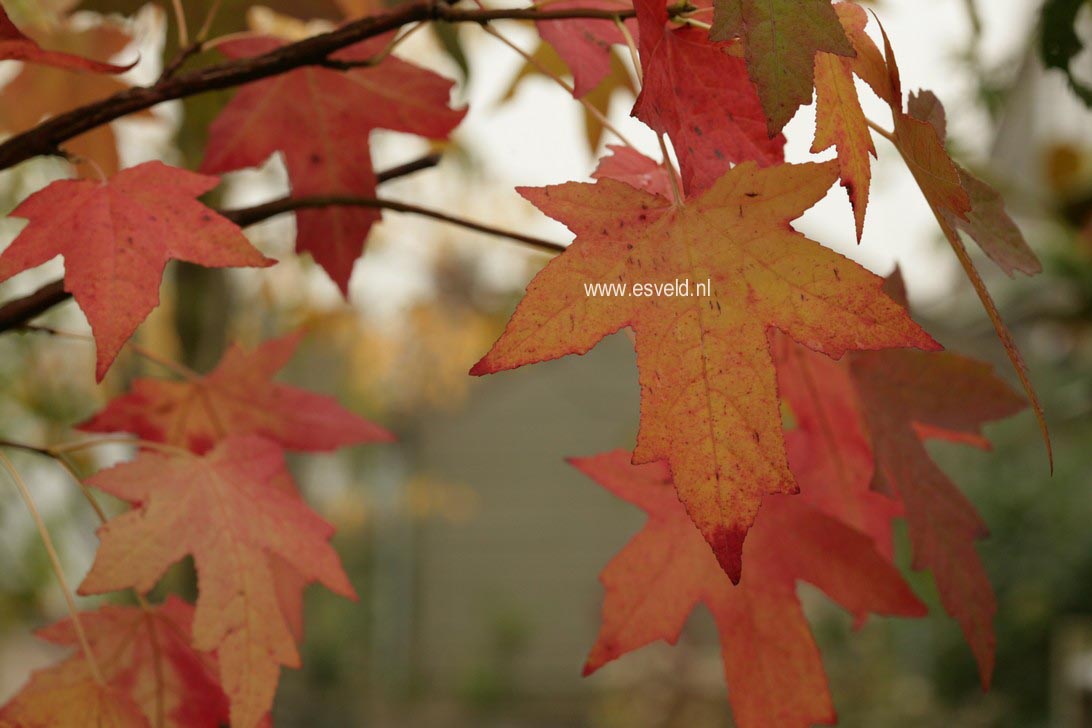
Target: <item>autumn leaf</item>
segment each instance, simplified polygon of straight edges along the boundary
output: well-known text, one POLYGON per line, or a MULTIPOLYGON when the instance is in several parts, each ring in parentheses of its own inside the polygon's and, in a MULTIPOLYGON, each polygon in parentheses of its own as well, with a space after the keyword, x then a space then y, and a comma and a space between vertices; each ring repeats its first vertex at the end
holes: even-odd
POLYGON ((230 348, 216 369, 205 377, 183 381, 141 379, 133 383, 131 392, 111 401, 105 409, 78 427, 91 432, 131 432, 144 440, 167 443, 203 453, 230 435, 260 434, 288 449, 316 451, 331 450, 351 444, 394 440, 390 433, 341 407, 334 399, 272 381, 272 377, 289 362, 300 341, 300 334, 267 341, 252 352, 235 345, 230 348))
POLYGON ((744 61, 729 52, 729 44, 709 42, 706 32, 690 27, 669 27, 665 0, 636 0, 636 11, 640 31, 639 46, 643 77, 642 90, 633 109, 633 115, 658 132, 669 135, 679 160, 684 187, 688 194, 697 194, 708 188, 734 164, 750 160, 765 166, 783 161, 784 137, 767 135, 767 124, 754 87, 747 75, 744 61))
POLYGON ((891 561, 893 557, 892 520, 903 514, 901 503, 890 495, 878 492, 873 487, 875 469, 873 451, 857 391, 846 358, 836 361, 796 343, 785 336, 776 336, 773 346, 779 392, 791 409, 795 426, 784 433, 790 468, 800 486, 802 500, 870 537, 876 550, 891 561))
MULTIPOLYGON (((969 235, 990 258, 1011 278, 1016 270, 1031 276, 1042 272, 1042 265, 1005 209, 1005 204, 999 192, 952 160, 959 182, 967 198, 969 209, 961 216, 949 208, 941 207, 950 224, 969 235)), ((932 127, 942 149, 946 139, 946 115, 942 102, 928 90, 910 94, 908 101, 909 116, 932 127)))
POLYGON ((871 160, 876 154, 867 120, 861 107, 854 80, 854 63, 868 52, 859 46, 870 43, 872 51, 878 52, 864 31, 867 21, 866 11, 851 3, 840 3, 834 7, 840 20, 846 27, 847 35, 857 54, 851 59, 831 53, 820 52, 815 55, 816 131, 811 151, 817 154, 833 146, 837 151, 842 185, 846 188, 854 211, 858 242, 862 238, 871 182, 871 160))
POLYGON ((58 665, 37 671, 15 697, 0 710, 0 728, 76 728, 89 725, 98 728, 151 728, 151 724, 130 697, 117 688, 97 681, 86 662, 72 658, 58 665))
POLYGON ((1021 352, 958 232, 964 229, 1010 276, 1015 268, 1031 274, 1040 270, 1041 266, 1007 215, 997 216, 1002 210, 1000 198, 994 190, 959 168, 946 151, 944 144, 945 120, 943 108, 936 96, 920 94, 911 98, 910 113, 903 112, 901 76, 889 38, 881 25, 884 43, 885 62, 892 95, 890 102, 894 123, 894 133, 891 137, 936 217, 938 224, 984 307, 1024 389, 1042 434, 1050 467, 1053 471, 1053 452, 1048 423, 1021 352))
MULTIPOLYGON (((465 110, 453 110, 447 106, 452 83, 441 76, 389 55, 379 65, 342 71, 318 67, 301 68, 242 87, 214 121, 201 171, 214 174, 260 165, 276 152, 282 152, 294 197, 329 195, 375 197, 376 179, 367 138, 373 129, 386 129, 444 139, 465 115, 465 110)), ((310 253, 346 295, 354 264, 361 255, 371 226, 380 219, 379 209, 339 207, 297 211, 297 251, 310 253)), ((222 42, 217 48, 231 58, 243 58, 269 52, 283 45, 279 40, 262 36, 222 42)), ((391 37, 386 35, 367 40, 335 55, 334 60, 350 63, 367 61, 383 52, 391 37)))
POLYGON ((606 591, 600 633, 585 665, 587 675, 610 661, 659 639, 675 644, 690 613, 701 603, 710 610, 719 630, 725 675, 736 724, 744 728, 763 726, 793 727, 835 722, 835 715, 820 655, 795 590, 798 580, 814 584, 861 620, 869 613, 919 617, 926 612, 894 567, 873 548, 867 537, 795 497, 767 496, 746 546, 748 573, 736 587, 724 575, 673 492, 668 468, 661 463, 631 466, 629 453, 620 450, 592 457, 573 459, 569 462, 611 492, 647 512, 646 525, 608 565, 599 577, 606 591))
POLYGON ((748 72, 757 87, 771 136, 780 132, 800 107, 811 102, 817 52, 824 52, 852 58, 855 53, 829 0, 714 0, 714 15, 710 38, 723 41, 738 37, 744 41, 748 72))
MULTIPOLYGON (((9 132, 25 131, 45 118, 97 101, 128 88, 127 84, 109 75, 73 74, 64 70, 42 65, 26 64, 15 78, 5 85, 0 93, 0 127, 9 132)), ((64 149, 73 156, 73 162, 82 177, 97 177, 102 174, 113 175, 119 170, 119 162, 116 138, 112 125, 103 125, 66 143, 64 149)), ((131 42, 130 36, 115 25, 105 23, 77 31, 66 24, 49 32, 49 43, 55 47, 107 57, 116 54, 131 42)), ((151 116, 145 110, 137 118, 151 116)))
POLYGON ((986 365, 953 354, 901 351, 855 354, 850 362, 875 452, 877 489, 901 498, 913 547, 913 568, 932 571, 944 609, 958 621, 977 660, 983 686, 989 685, 995 650, 995 637, 992 624, 997 604, 974 542, 987 534, 987 529, 974 507, 932 460, 922 442, 924 435, 968 443, 967 435, 980 436, 981 424, 1015 414, 1027 405, 986 365))
POLYGON ((618 145, 609 145, 608 150, 611 154, 601 159, 592 177, 596 179, 612 179, 623 182, 634 188, 665 198, 671 197, 671 187, 670 174, 665 167, 629 147, 618 145))
MULTIPOLYGON (((228 701, 220 689, 216 655, 195 651, 189 640, 193 618, 193 606, 172 595, 163 604, 146 609, 135 606, 104 606, 94 611, 80 613, 80 621, 106 685, 102 690, 127 711, 136 706, 145 719, 132 725, 172 728, 216 727, 228 721, 228 701)), ((48 710, 46 705, 60 696, 42 691, 47 685, 63 686, 73 677, 90 674, 85 654, 79 651, 61 663, 37 672, 28 684, 0 713, 0 720, 11 719, 21 726, 35 726, 40 724, 35 717, 48 710)), ((77 633, 70 618, 36 632, 40 638, 58 645, 80 649, 77 633)), ((82 705, 72 705, 72 719, 56 717, 56 722, 47 723, 54 728, 112 724, 108 722, 97 723, 81 711, 82 705)))
MULTIPOLYGON (((542 39, 552 46, 571 71, 574 81, 574 91, 577 98, 584 97, 603 82, 611 72, 612 62, 611 46, 615 44, 626 45, 626 39, 613 20, 582 18, 536 21, 535 25, 542 39)), ((550 11, 578 8, 583 8, 622 12, 631 10, 633 5, 627 0, 560 0, 548 4, 550 11)), ((637 35, 636 25, 631 18, 625 21, 633 37, 637 35)))
POLYGON ((194 199, 218 185, 218 178, 199 175, 153 161, 122 171, 106 182, 61 180, 30 196, 11 213, 11 217, 26 218, 30 223, 0 256, 0 282, 61 255, 65 261, 65 289, 71 292, 90 323, 97 345, 96 379, 100 382, 121 348, 150 311, 158 305, 160 281, 168 259, 182 260, 210 267, 252 266, 262 267, 274 264, 251 246, 238 227, 194 199))
POLYGON ((170 565, 192 554, 198 574, 199 594, 192 629, 194 647, 201 651, 217 651, 220 662, 220 682, 231 703, 231 724, 240 728, 251 728, 271 707, 281 666, 299 667, 299 657, 289 624, 279 604, 270 560, 276 556, 309 581, 319 581, 337 594, 356 598, 335 552, 327 542, 334 529, 306 507, 302 500, 276 484, 287 475, 280 447, 258 436, 230 437, 204 456, 142 452, 135 460, 95 474, 87 483, 132 504, 134 509, 110 520, 99 530, 100 544, 93 567, 79 588, 82 594, 98 594, 132 587, 143 593, 151 589, 170 565))
POLYGON ((135 66, 136 61, 126 66, 119 66, 68 53, 43 49, 39 44, 20 31, 9 18, 2 5, 0 5, 0 60, 15 60, 30 63, 47 65, 72 71, 114 74, 123 73, 135 66))
POLYGON ((794 232, 788 223, 824 196, 838 174, 836 164, 779 165, 765 170, 747 162, 732 169, 710 189, 681 207, 612 179, 519 190, 528 200, 575 232, 575 242, 535 277, 500 339, 470 373, 481 375, 589 350, 602 338, 627 326, 634 329, 642 395, 641 424, 634 464, 668 460, 682 501, 733 581, 740 579, 742 543, 765 494, 796 492, 797 486, 787 464, 768 334, 773 327, 834 358, 848 350, 905 346, 933 349, 939 346, 880 290, 883 281, 858 265, 794 232), (710 296, 670 297, 590 295, 586 285, 620 284, 628 293, 634 284, 665 284, 677 281, 712 284, 710 296))

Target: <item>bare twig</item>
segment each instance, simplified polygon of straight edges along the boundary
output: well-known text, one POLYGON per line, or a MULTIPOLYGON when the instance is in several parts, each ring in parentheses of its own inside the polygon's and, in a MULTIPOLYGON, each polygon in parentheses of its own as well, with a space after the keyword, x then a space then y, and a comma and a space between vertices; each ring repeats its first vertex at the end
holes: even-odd
POLYGON ((280 214, 302 209, 333 207, 360 207, 420 215, 469 229, 519 242, 541 250, 556 253, 565 251, 566 245, 494 227, 412 204, 375 198, 344 196, 316 196, 295 198, 288 197, 248 208, 222 211, 222 215, 242 226, 252 225, 280 214))
POLYGON ((47 552, 53 572, 62 590, 75 632, 88 664, 88 668, 98 685, 105 685, 105 681, 86 636, 74 598, 66 578, 57 552, 45 523, 35 504, 27 485, 6 454, 0 451, 0 465, 7 471, 17 488, 34 521, 40 537, 47 552))

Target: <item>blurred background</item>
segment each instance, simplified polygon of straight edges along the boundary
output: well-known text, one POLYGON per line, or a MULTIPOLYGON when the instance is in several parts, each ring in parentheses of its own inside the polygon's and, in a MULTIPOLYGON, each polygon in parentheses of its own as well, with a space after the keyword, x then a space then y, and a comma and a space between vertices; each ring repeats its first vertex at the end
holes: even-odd
MULTIPOLYGON (((677 647, 650 646, 582 679, 579 671, 598 628, 601 591, 596 574, 640 527, 644 517, 567 466, 562 458, 633 446, 639 417, 633 347, 623 334, 607 340, 589 354, 475 380, 465 374, 495 339, 527 282, 546 260, 512 243, 388 212, 355 269, 349 304, 310 259, 293 256, 294 224, 290 215, 247 229, 257 246, 283 262, 266 271, 207 271, 172 263, 163 286, 163 304, 138 332, 141 344, 205 372, 233 339, 250 344, 300 327, 310 334, 283 379, 328 394, 398 433, 399 443, 294 459, 293 469, 311 504, 338 527, 335 543, 362 601, 356 605, 315 589, 308 596, 303 669, 283 674, 276 719, 282 726, 576 726, 654 728, 731 726, 715 630, 699 608, 677 647)), ((815 589, 799 587, 823 652, 842 726, 1092 726, 1092 117, 1060 72, 1043 69, 1039 2, 1021 0, 886 0, 872 4, 890 35, 908 88, 932 88, 947 106, 951 141, 961 160, 1000 189, 1046 269, 1040 277, 1008 279, 983 258, 979 264, 1027 358, 1053 431, 1057 466, 1051 478, 1034 419, 1026 413, 989 429, 993 453, 937 443, 930 450, 980 509, 993 535, 979 547, 998 595, 998 656, 994 687, 984 695, 958 628, 940 609, 930 577, 911 573, 912 586, 933 609, 926 620, 872 619, 859 630, 815 589)), ((445 27, 415 34, 398 53, 459 81, 452 103, 471 108, 437 168, 381 186, 382 195, 563 242, 569 233, 530 208, 512 188, 586 178, 610 138, 559 88, 478 27, 445 27)), ((945 345, 1011 373, 991 327, 897 154, 881 140, 864 240, 856 246, 848 202, 839 187, 796 227, 882 274, 901 266, 919 319, 945 345)), ((152 82, 175 47, 164 9, 132 0, 4 0, 19 25, 49 46, 142 62, 119 82, 4 64, 0 71, 0 132, 7 134, 129 84, 152 82)), ((102 387, 93 385, 93 350, 84 342, 10 332, 0 338, 0 437, 49 444, 72 439, 71 428, 138 377, 161 374, 143 360, 123 355, 102 387)), ((13 488, 0 487, 0 701, 16 691, 31 670, 58 657, 30 631, 66 613, 37 535, 13 488)), ((155 158, 196 167, 208 123, 230 94, 212 94, 160 107, 79 140, 78 153, 106 171, 155 158)), ((79 494, 52 463, 15 454, 61 549, 67 573, 77 582, 91 562, 96 521, 79 494)), ((258 27, 306 33, 378 6, 366 0, 281 0, 258 12, 227 0, 215 33, 258 27)), ((628 116, 635 83, 626 53, 618 49, 616 70, 592 100, 654 157, 655 136, 628 116)), ((229 176, 215 203, 238 207, 286 193, 284 167, 274 158, 263 169, 229 176)), ((72 169, 59 160, 36 160, 0 176, 2 210, 72 169)), ((370 136, 378 170, 436 149, 416 138, 376 131, 370 136)), ((0 302, 29 292, 62 271, 58 261, 0 286, 0 302)), ((787 129, 790 160, 807 159, 814 115, 805 108, 787 129)), ((529 27, 501 23, 498 28, 521 47, 563 72, 529 27)), ((60 329, 86 331, 83 316, 69 303, 44 319, 60 329)), ((126 455, 121 446, 82 457, 85 473, 126 455)), ((163 589, 193 593, 190 566, 170 574, 163 589)), ((1078 81, 1092 81, 1092 56, 1084 51, 1071 64, 1078 81)), ((1075 16, 1078 37, 1092 39, 1092 3, 1075 16)), ((868 114, 888 125, 882 102, 862 91, 868 114)), ((193 28, 200 25, 210 2, 185 2, 193 28)), ((0 249, 25 223, 2 219, 0 249)), ((899 534, 901 564, 908 564, 905 534, 899 534)))

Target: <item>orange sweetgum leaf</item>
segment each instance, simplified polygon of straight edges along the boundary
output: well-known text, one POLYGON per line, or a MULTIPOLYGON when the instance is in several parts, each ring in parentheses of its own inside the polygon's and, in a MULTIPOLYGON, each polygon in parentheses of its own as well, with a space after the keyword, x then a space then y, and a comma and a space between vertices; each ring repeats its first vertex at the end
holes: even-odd
POLYGON ((640 33, 639 46, 644 85, 631 113, 657 132, 669 135, 679 160, 683 185, 688 194, 696 194, 706 189, 735 163, 753 161, 765 166, 783 161, 784 136, 767 134, 765 117, 754 87, 747 75, 744 61, 729 53, 730 44, 710 42, 707 33, 696 28, 669 26, 665 0, 637 0, 635 4, 640 33))
POLYGON ((757 87, 771 136, 780 132, 800 107, 811 102, 817 52, 824 52, 852 58, 855 52, 829 0, 714 0, 714 15, 710 38, 721 41, 737 37, 743 39, 749 75, 757 87))
POLYGON ((592 457, 572 459, 571 463, 609 491, 648 512, 646 525, 607 566, 600 577, 606 592, 601 630, 585 666, 585 675, 624 654, 661 639, 674 644, 693 608, 703 603, 714 616, 720 635, 724 668, 735 721, 742 728, 772 725, 790 727, 834 722, 835 716, 820 655, 796 594, 797 580, 814 584, 861 620, 868 612, 919 617, 925 610, 893 566, 872 548, 869 538, 795 497, 773 496, 766 498, 746 547, 749 570, 740 585, 734 587, 721 571, 672 490, 669 469, 662 463, 631 466, 629 453, 620 450, 592 457))
POLYGON ((201 379, 180 381, 141 379, 134 382, 130 392, 111 401, 107 407, 77 428, 93 432, 131 432, 142 439, 174 445, 202 454, 228 436, 254 434, 261 435, 291 450, 326 451, 352 444, 393 440, 393 436, 382 428, 346 410, 335 399, 272 381, 273 376, 289 362, 298 345, 302 335, 293 335, 265 342, 252 352, 235 345, 230 348, 214 371, 201 379))
POLYGON ((151 728, 152 724, 127 694, 110 684, 100 684, 94 677, 87 663, 81 659, 71 658, 59 665, 36 671, 26 685, 0 711, 0 728, 81 728, 86 725, 107 728, 151 728))
POLYGON ((135 460, 95 474, 87 483, 132 504, 134 509, 109 521, 99 529, 100 546, 90 572, 80 586, 80 593, 96 594, 133 587, 143 593, 151 589, 170 565, 191 554, 197 569, 199 594, 191 632, 196 650, 217 652, 220 663, 220 682, 229 699, 232 726, 252 728, 271 708, 281 666, 299 667, 299 657, 288 620, 282 610, 270 561, 279 557, 309 581, 318 581, 340 595, 356 598, 335 552, 327 542, 334 529, 306 507, 301 499, 278 483, 287 476, 281 448, 260 436, 230 437, 204 456, 142 452, 135 460))
MULTIPOLYGON (((91 648, 108 687, 123 704, 135 704, 146 719, 141 725, 171 728, 213 728, 228 722, 228 701, 219 686, 216 655, 195 650, 189 639, 193 618, 193 606, 171 595, 163 604, 144 609, 136 606, 104 606, 94 611, 81 613, 80 620, 91 648)), ((43 640, 79 649, 77 633, 70 618, 36 632, 43 640)), ((38 673, 74 673, 87 668, 84 653, 77 652, 63 662, 38 673)), ((58 727, 96 725, 93 721, 81 720, 74 723, 56 723, 58 727)), ((23 691, 31 694, 37 675, 23 691)))
MULTIPOLYGON (((260 165, 276 152, 283 153, 293 196, 329 195, 375 197, 377 183, 367 138, 374 129, 386 129, 444 139, 467 112, 448 107, 452 81, 390 55, 374 67, 341 71, 318 67, 298 69, 242 87, 210 126, 210 136, 201 170, 216 174, 260 165)), ((371 227, 381 217, 377 209, 334 207, 297 211, 297 251, 310 253, 346 295, 354 264, 362 253, 371 227)), ((248 57, 275 50, 283 42, 263 36, 226 41, 217 48, 232 58, 248 57)), ((370 39, 335 55, 335 61, 368 61, 382 52, 392 37, 386 35, 370 39)))
POLYGON ((15 60, 30 63, 47 65, 72 71, 112 74, 124 73, 134 66, 135 62, 126 66, 119 66, 86 58, 82 56, 58 51, 46 50, 16 27, 0 4, 0 60, 15 60))
MULTIPOLYGON (((1016 270, 1031 276, 1042 272, 1042 265, 1007 212, 1001 195, 989 185, 953 161, 960 184, 967 196, 970 208, 961 216, 946 208, 941 208, 950 224, 968 234, 987 255, 1011 278, 1016 270)), ((942 147, 946 139, 946 114, 942 103, 930 90, 910 94, 908 101, 908 116, 931 125, 940 143, 942 147)))
POLYGON ((566 224, 577 236, 572 245, 536 275, 498 342, 470 373, 481 375, 589 350, 602 338, 627 326, 634 331, 642 395, 641 422, 634 463, 668 460, 679 496, 733 581, 740 579, 742 544, 764 494, 797 492, 786 460, 776 383, 767 334, 777 328, 816 351, 838 358, 847 350, 910 346, 932 349, 939 346, 908 317, 904 309, 881 293, 882 279, 794 231, 788 223, 824 196, 838 174, 835 163, 775 166, 764 170, 749 162, 734 168, 704 193, 679 206, 615 180, 521 189, 521 193, 548 215, 566 224), (634 284, 667 284, 689 280, 690 297, 631 295, 634 284), (589 295, 586 285, 621 284, 626 295, 589 295), (697 284, 711 285, 710 295, 697 295, 697 284))
POLYGON ((118 173, 107 182, 62 180, 30 196, 11 213, 12 217, 26 218, 30 223, 0 256, 0 282, 61 255, 65 261, 65 289, 71 292, 91 325, 97 348, 96 378, 100 381, 126 341, 159 301, 159 288, 164 267, 170 258, 212 267, 273 265, 246 240, 239 227, 194 199, 216 186, 219 180, 151 161, 118 173))
POLYGON ((854 79, 854 62, 865 54, 857 48, 871 42, 864 30, 867 23, 867 14, 858 6, 846 3, 835 5, 840 21, 846 26, 847 34, 857 54, 855 58, 847 58, 830 53, 820 52, 815 55, 816 129, 812 153, 819 153, 833 146, 837 151, 842 184, 847 190, 854 211, 858 242, 862 237, 871 181, 871 157, 876 157, 876 152, 866 118, 861 107, 854 79))

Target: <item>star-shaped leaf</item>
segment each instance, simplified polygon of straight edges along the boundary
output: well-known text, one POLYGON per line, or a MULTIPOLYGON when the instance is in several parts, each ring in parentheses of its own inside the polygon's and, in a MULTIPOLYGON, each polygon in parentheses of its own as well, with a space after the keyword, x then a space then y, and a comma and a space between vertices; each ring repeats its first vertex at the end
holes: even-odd
POLYGON ((584 668, 587 675, 608 662, 659 639, 675 643, 690 613, 701 603, 711 611, 719 631, 724 668, 736 725, 746 728, 770 726, 807 728, 815 723, 833 723, 835 716, 819 652, 795 591, 798 579, 815 585, 861 620, 868 612, 917 617, 926 612, 893 565, 875 551, 867 537, 795 497, 767 496, 746 548, 749 570, 740 585, 734 587, 717 565, 671 489, 669 469, 661 464, 631 465, 628 452, 618 451, 570 462, 611 492, 648 512, 647 524, 606 567, 600 577, 606 592, 601 630, 584 668))
MULTIPOLYGON (((102 689, 118 711, 132 713, 133 705, 139 709, 129 720, 134 725, 174 728, 211 728, 228 722, 228 701, 220 688, 216 655, 195 650, 189 640, 193 618, 193 606, 172 595, 163 604, 147 607, 107 605, 80 615, 80 621, 106 685, 102 689)), ((120 721, 105 719, 97 722, 85 712, 87 703, 73 702, 66 707, 73 712, 72 719, 56 717, 55 722, 39 723, 53 702, 58 710, 67 704, 62 695, 74 687, 72 679, 94 682, 84 653, 79 651, 59 664, 37 671, 26 686, 0 712, 0 726, 5 717, 26 728, 44 725, 64 727, 81 725, 116 726, 120 721)), ((38 631, 38 637, 55 644, 79 649, 78 634, 71 619, 66 619, 38 631)))
POLYGON ((346 410, 331 398, 272 381, 272 377, 287 364, 298 346, 300 335, 294 335, 268 341, 252 352, 237 346, 230 348, 215 371, 200 379, 180 381, 142 379, 133 383, 131 392, 115 399, 102 411, 78 427, 91 432, 130 432, 145 440, 168 443, 203 453, 230 435, 258 434, 277 442, 287 449, 316 451, 331 450, 350 444, 393 440, 390 433, 346 410))
MULTIPOLYGON (((466 110, 452 110, 448 105, 452 83, 441 76, 389 55, 375 66, 354 68, 345 71, 316 67, 298 69, 242 87, 212 124, 202 172, 221 173, 260 165, 276 152, 283 153, 293 196, 333 195, 375 197, 376 183, 368 139, 371 130, 386 129, 442 139, 462 120, 466 110)), ((336 207, 297 211, 297 251, 310 253, 346 295, 354 264, 361 254, 370 228, 380 217, 380 210, 357 207, 336 207)), ((262 36, 222 42, 217 48, 234 59, 267 53, 283 45, 279 40, 262 36)), ((383 52, 391 37, 376 37, 338 53, 334 60, 352 63, 371 60, 383 52)))
POLYGON ((881 293, 882 280, 852 262, 793 231, 788 223, 823 197, 838 175, 836 163, 775 166, 764 170, 748 162, 733 169, 706 192, 680 206, 612 179, 520 190, 524 196, 577 234, 574 243, 535 277, 500 339, 471 373, 486 374, 589 350, 603 337, 627 326, 634 330, 642 394, 641 423, 634 463, 668 460, 680 497, 732 580, 740 579, 742 543, 765 494, 795 492, 797 487, 786 460, 775 377, 767 334, 777 328, 813 349, 838 358, 847 350, 908 346, 939 348, 899 306, 881 293), (663 286, 687 280, 690 296, 658 296, 644 285, 663 286), (611 283, 622 287, 616 296, 590 287, 611 283))
POLYGON ((231 702, 231 725, 252 728, 271 708, 281 666, 298 667, 299 658, 288 618, 281 609, 272 565, 274 559, 283 560, 308 581, 319 581, 337 594, 356 598, 335 552, 327 542, 334 529, 306 507, 302 499, 280 484, 287 475, 281 448, 262 437, 230 437, 204 456, 143 451, 135 460, 95 474, 87 483, 134 505, 132 510, 108 521, 99 531, 100 545, 93 567, 79 588, 82 594, 97 594, 129 588, 147 593, 170 565, 191 554, 197 569, 199 594, 192 629, 194 648, 203 651, 216 651, 220 661, 220 681, 231 702))
POLYGON ((989 532, 975 508, 933 461, 922 442, 925 437, 940 437, 957 442, 989 446, 980 434, 983 423, 1010 416, 1027 406, 987 365, 946 352, 930 353, 901 351, 854 353, 850 363, 875 453, 875 488, 901 499, 913 548, 913 568, 932 571, 944 609, 958 621, 977 660, 983 686, 990 684, 996 641, 992 625, 996 607, 995 598, 974 542, 989 532))
POLYGON ((182 260, 210 267, 265 266, 274 264, 254 249, 237 226, 194 199, 218 185, 218 178, 200 175, 156 162, 150 162, 122 171, 106 182, 61 180, 30 196, 11 213, 11 217, 26 218, 30 223, 0 256, 0 282, 61 255, 65 261, 65 289, 71 292, 90 323, 97 345, 96 379, 101 380, 126 341, 157 304, 162 274, 168 259, 182 260))

